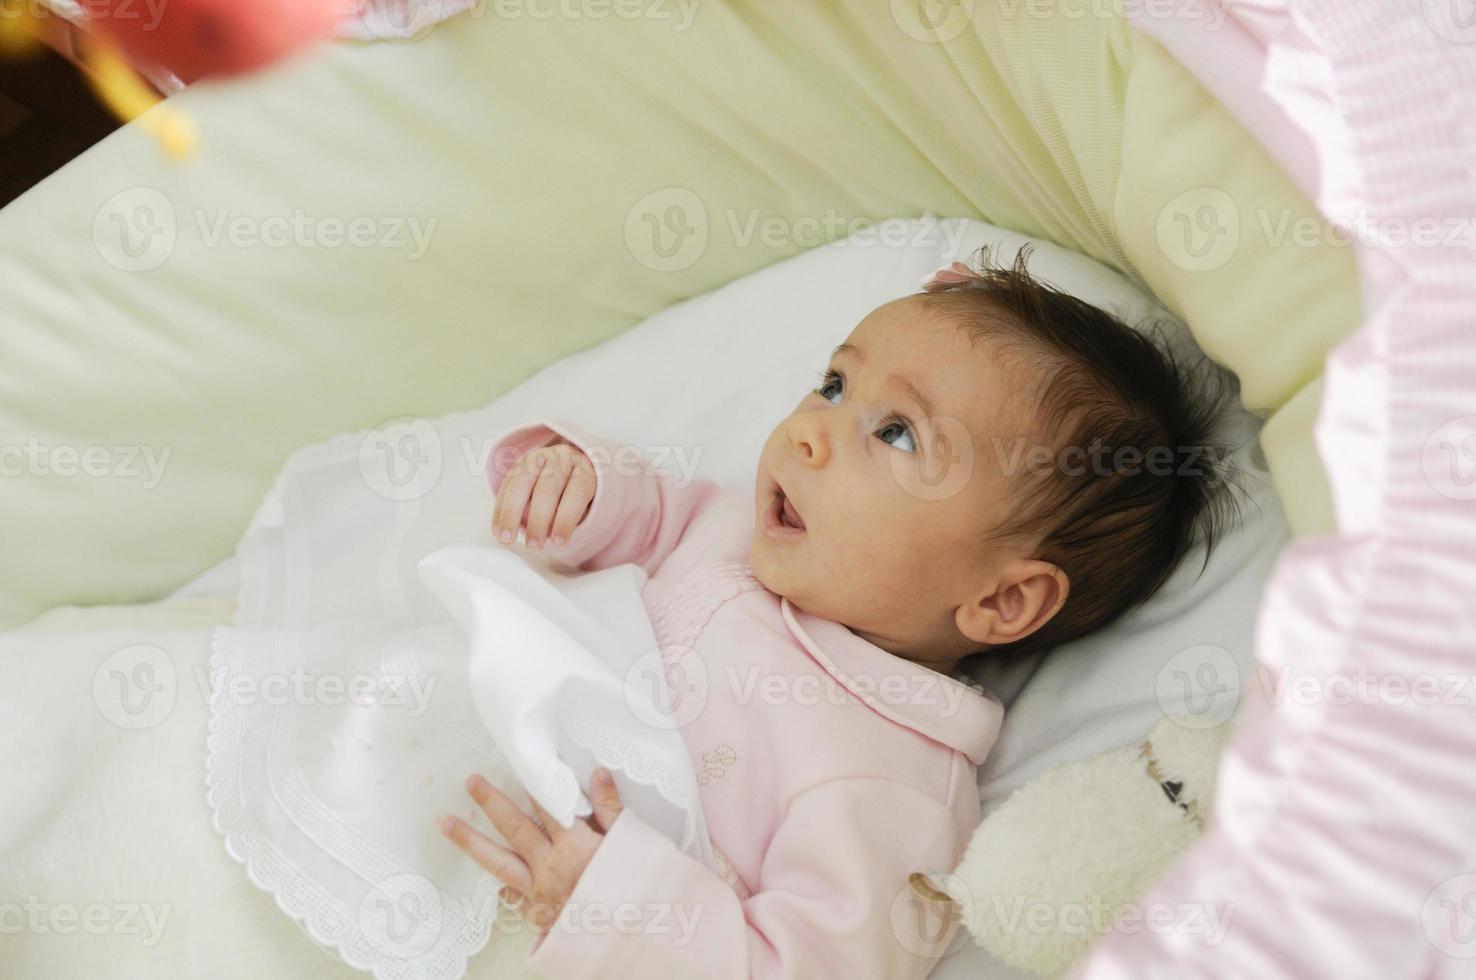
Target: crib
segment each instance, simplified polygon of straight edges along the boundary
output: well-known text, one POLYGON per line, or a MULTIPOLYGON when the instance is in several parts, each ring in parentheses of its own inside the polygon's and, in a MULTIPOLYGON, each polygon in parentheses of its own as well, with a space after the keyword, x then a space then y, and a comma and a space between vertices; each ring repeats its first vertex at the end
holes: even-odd
MULTIPOLYGON (((1476 353, 1468 325, 1476 308, 1476 31, 1461 0, 1392 4, 1280 0, 1030 5, 644 3, 613 15, 533 16, 533 6, 481 3, 406 39, 338 40, 242 83, 197 82, 170 98, 198 122, 202 154, 188 167, 172 166, 136 125, 118 131, 0 212, 0 273, 7 354, 0 372, 4 563, 0 563, 5 769, 15 780, 0 818, 0 900, 12 907, 105 905, 108 929, 33 929, 4 936, 4 973, 25 976, 356 975, 317 947, 224 852, 201 807, 210 629, 233 614, 227 558, 283 461, 297 447, 406 416, 431 417, 479 406, 561 360, 586 356, 655 313, 893 215, 964 215, 1072 249, 1113 268, 1182 318, 1205 353, 1236 374, 1290 530, 1254 615, 1257 665, 1328 678, 1362 672, 1440 685, 1471 674, 1476 353), (91 690, 103 662, 141 644, 177 644, 170 710, 145 724, 99 716, 91 690), (168 909, 176 928, 152 930, 141 911, 168 909)), ((1204 837, 1144 899, 1234 906, 1235 927, 1209 957, 1162 931, 1107 935, 1075 969, 1075 976, 1465 976, 1476 869, 1469 840, 1469 705, 1458 696, 1295 701, 1251 687, 1220 765, 1214 817, 1204 837)), ((469 976, 519 975, 524 932, 469 960, 469 976)), ((933 976, 1011 978, 1009 969, 970 948, 944 959, 933 976)))

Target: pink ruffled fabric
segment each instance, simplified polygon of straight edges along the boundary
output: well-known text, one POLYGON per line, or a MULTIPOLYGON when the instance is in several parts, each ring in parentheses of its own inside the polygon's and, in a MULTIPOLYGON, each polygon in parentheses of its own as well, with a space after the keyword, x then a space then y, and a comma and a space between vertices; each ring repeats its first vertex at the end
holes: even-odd
POLYGON ((1090 978, 1312 977, 1449 978, 1476 976, 1476 568, 1476 254, 1471 240, 1476 204, 1476 9, 1470 0, 1267 0, 1219 3, 1226 20, 1212 32, 1210 16, 1163 18, 1133 0, 1126 5, 1138 26, 1165 44, 1266 146, 1324 213, 1356 239, 1366 321, 1327 361, 1325 393, 1314 435, 1334 491, 1338 535, 1294 542, 1282 555, 1261 606, 1257 636, 1259 676, 1248 679, 1235 734, 1224 756, 1210 829, 1200 843, 1143 898, 1136 927, 1106 935, 1072 976, 1090 978), (1220 940, 1203 924, 1211 911, 1227 924, 1220 940))

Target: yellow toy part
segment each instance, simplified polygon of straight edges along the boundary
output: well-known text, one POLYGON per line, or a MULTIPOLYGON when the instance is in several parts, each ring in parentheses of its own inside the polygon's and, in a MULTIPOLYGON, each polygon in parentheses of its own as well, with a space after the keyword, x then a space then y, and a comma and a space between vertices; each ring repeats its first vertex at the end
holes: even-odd
MULTIPOLYGON (((198 147, 198 131, 188 115, 171 106, 160 104, 164 101, 129 65, 115 45, 82 30, 79 47, 89 85, 104 105, 125 123, 142 117, 141 123, 155 138, 170 159, 183 162, 193 156, 198 147)), ((30 56, 43 46, 45 13, 36 9, 35 2, 0 0, 0 57, 15 58, 30 56)))

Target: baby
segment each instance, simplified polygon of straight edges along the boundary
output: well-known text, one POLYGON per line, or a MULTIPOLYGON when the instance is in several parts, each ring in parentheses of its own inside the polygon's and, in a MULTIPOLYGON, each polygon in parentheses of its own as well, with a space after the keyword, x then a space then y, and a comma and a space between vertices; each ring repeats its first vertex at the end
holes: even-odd
POLYGON ((674 689, 673 711, 695 767, 718 871, 716 875, 622 807, 612 781, 599 770, 590 789, 594 816, 565 829, 535 805, 536 822, 479 776, 467 786, 509 845, 502 846, 453 817, 443 831, 496 878, 538 931, 527 964, 552 980, 577 977, 924 977, 955 936, 956 914, 917 873, 952 871, 981 817, 976 772, 997 737, 1003 709, 993 696, 953 676, 963 660, 1043 650, 1096 630, 1154 594, 1198 535, 1211 547, 1226 518, 1217 489, 1223 453, 1208 442, 1224 393, 1211 390, 1217 375, 1187 371, 1169 353, 1107 313, 1032 278, 1023 249, 1012 268, 953 266, 928 279, 923 292, 882 305, 857 324, 818 381, 764 443, 752 493, 728 494, 711 480, 680 486, 668 476, 593 465, 618 449, 568 422, 546 420, 511 430, 487 456, 494 536, 508 544, 525 528, 525 548, 582 570, 636 562, 650 575, 643 596, 674 689), (590 911, 627 909, 627 929, 590 927, 590 911))

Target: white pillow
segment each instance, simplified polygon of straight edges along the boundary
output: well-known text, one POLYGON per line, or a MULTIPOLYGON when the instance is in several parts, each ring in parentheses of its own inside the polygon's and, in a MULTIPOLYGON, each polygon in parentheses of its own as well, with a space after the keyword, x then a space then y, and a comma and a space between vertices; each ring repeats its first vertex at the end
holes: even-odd
MULTIPOLYGON (((766 435, 816 381, 832 349, 876 305, 917 290, 922 276, 989 243, 1000 262, 1009 263, 1026 237, 978 221, 891 218, 834 245, 819 247, 663 311, 622 335, 551 365, 483 410, 499 426, 542 414, 570 418, 619 443, 684 454, 667 465, 687 466, 735 491, 752 490, 756 462, 766 435)), ((1253 620, 1274 557, 1290 535, 1254 442, 1261 422, 1238 407, 1224 423, 1257 505, 1245 507, 1244 523, 1218 545, 1203 575, 1196 579, 1203 553, 1195 550, 1157 596, 1121 622, 1038 660, 1003 671, 985 662, 970 673, 996 691, 1008 707, 1001 738, 980 773, 986 811, 1028 779, 1049 767, 1143 738, 1164 713, 1198 714, 1208 722, 1222 720, 1251 669, 1253 620)), ((1151 317, 1173 322, 1152 298, 1100 263, 1045 242, 1033 242, 1032 273, 1137 325, 1151 317)), ((235 587, 229 569, 215 569, 175 594, 229 593, 235 587)), ((444 465, 476 467, 482 447, 447 447, 444 465)), ((1181 328, 1175 343, 1193 344, 1181 328)))

